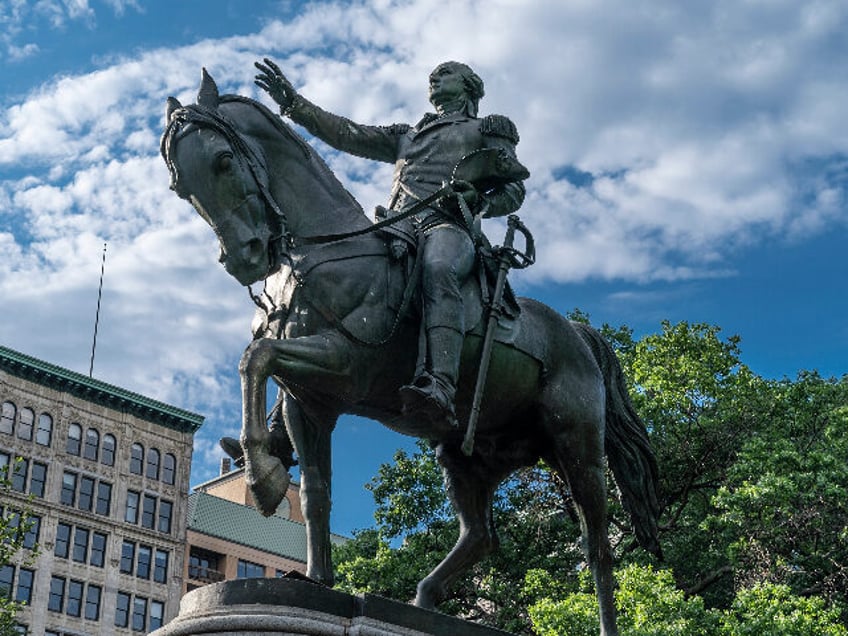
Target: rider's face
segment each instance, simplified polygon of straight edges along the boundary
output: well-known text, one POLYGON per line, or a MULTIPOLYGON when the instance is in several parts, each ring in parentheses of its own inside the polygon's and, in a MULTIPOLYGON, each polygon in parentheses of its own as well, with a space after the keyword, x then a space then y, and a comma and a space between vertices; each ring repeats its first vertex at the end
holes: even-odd
POLYGON ((461 74, 448 65, 441 65, 432 72, 429 77, 429 94, 431 103, 435 105, 444 104, 458 99, 466 94, 465 84, 461 74))

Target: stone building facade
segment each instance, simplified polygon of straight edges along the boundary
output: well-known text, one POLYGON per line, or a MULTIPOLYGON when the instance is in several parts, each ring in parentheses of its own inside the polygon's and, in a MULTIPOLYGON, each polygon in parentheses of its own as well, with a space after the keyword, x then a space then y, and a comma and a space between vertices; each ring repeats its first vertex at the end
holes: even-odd
POLYGON ((0 464, 7 465, 13 487, 0 500, 4 514, 14 515, 21 510, 30 510, 34 524, 25 537, 25 546, 40 546, 36 552, 24 547, 12 562, 0 568, 0 588, 28 604, 17 618, 30 635, 76 636, 148 633, 177 615, 184 586, 188 500, 193 438, 204 417, 145 397, 0 346, 0 464))

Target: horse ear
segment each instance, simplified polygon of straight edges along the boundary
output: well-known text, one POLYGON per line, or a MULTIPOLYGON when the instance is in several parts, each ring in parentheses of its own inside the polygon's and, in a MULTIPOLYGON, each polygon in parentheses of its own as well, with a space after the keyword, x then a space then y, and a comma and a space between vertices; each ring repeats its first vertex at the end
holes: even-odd
POLYGON ((197 98, 197 104, 212 110, 216 110, 219 102, 219 92, 216 84, 205 68, 202 68, 202 79, 197 98))
POLYGON ((166 124, 170 122, 174 114, 178 109, 182 108, 182 104, 176 98, 172 97, 168 97, 166 107, 165 120, 166 124))

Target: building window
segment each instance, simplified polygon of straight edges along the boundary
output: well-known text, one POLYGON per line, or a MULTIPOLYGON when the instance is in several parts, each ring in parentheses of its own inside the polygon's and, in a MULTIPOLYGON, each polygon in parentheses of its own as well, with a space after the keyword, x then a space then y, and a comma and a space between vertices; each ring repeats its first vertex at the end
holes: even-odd
POLYGON ((263 578, 265 573, 263 565, 239 559, 237 567, 237 578, 241 579, 246 578, 263 578))
POLYGON ((219 563, 222 555, 197 548, 190 548, 188 576, 192 579, 207 582, 215 582, 223 580, 223 576, 219 570, 219 563))
POLYGON ((8 475, 8 469, 11 458, 9 454, 4 452, 0 452, 0 479, 7 479, 8 475))
POLYGON ((41 518, 34 515, 28 515, 23 528, 20 527, 21 521, 21 514, 16 511, 9 520, 9 528, 18 528, 18 536, 23 535, 21 538, 21 545, 28 550, 34 550, 36 545, 38 545, 38 536, 41 532, 41 518))
POLYGON ((72 506, 75 504, 76 498, 77 474, 66 471, 63 474, 62 487, 60 495, 60 502, 65 505, 72 506))
POLYGON ((117 592, 116 599, 116 607, 114 623, 116 627, 128 627, 129 621, 130 595, 123 592, 117 592))
POLYGON ((53 419, 48 413, 43 413, 39 416, 36 434, 36 443, 43 446, 51 446, 52 437, 53 419))
POLYGON ((68 591, 66 609, 66 614, 72 616, 79 617, 81 613, 83 598, 84 582, 76 580, 71 580, 68 585, 68 591))
POLYGON ((99 482, 97 489, 97 498, 95 506, 95 512, 100 515, 109 517, 111 506, 112 485, 105 482, 99 482))
POLYGON ((11 600, 13 587, 15 568, 11 565, 2 565, 0 568, 0 597, 11 600))
POLYGON ((69 426, 66 445, 66 452, 72 455, 79 456, 81 451, 82 437, 82 427, 77 423, 73 423, 69 426))
POLYGON ((64 607, 65 579, 54 575, 52 576, 49 590, 48 603, 48 610, 55 612, 62 612, 64 607))
POLYGON ((162 583, 166 583, 168 574, 169 554, 166 550, 156 549, 155 554, 153 578, 155 582, 162 583))
POLYGON ((57 526, 57 531, 54 549, 54 555, 63 558, 67 558, 69 554, 71 533, 72 528, 70 525, 60 522, 57 526))
POLYGON ((135 543, 130 541, 123 540, 120 565, 120 572, 128 574, 133 574, 133 567, 135 559, 135 543))
POLYGON ((143 474, 144 448, 140 443, 134 443, 131 448, 130 467, 130 472, 134 474, 141 475, 143 474))
POLYGON ((127 495, 125 517, 125 521, 129 523, 136 524, 138 523, 138 517, 140 493, 133 491, 128 491, 127 495))
POLYGON ((85 619, 95 621, 99 620, 102 591, 101 587, 89 584, 87 589, 84 615, 85 619))
POLYGON ((137 577, 149 580, 150 576, 152 553, 152 549, 150 546, 140 545, 138 547, 138 553, 136 573, 137 577))
POLYGON ((18 574, 17 590, 15 600, 22 603, 30 604, 32 596, 34 576, 34 571, 30 569, 20 568, 18 574))
POLYGON ((150 611, 149 628, 151 631, 159 628, 163 625, 164 611, 164 603, 152 600, 150 603, 150 611))
POLYGON ((159 506, 158 529, 162 533, 170 534, 171 529, 173 506, 172 502, 164 500, 162 500, 159 506))
POLYGON ((14 465, 11 480, 11 486, 13 490, 23 493, 26 489, 27 476, 29 471, 29 460, 22 458, 18 458, 14 465))
POLYGON ((147 609, 147 598, 136 596, 133 600, 132 618, 131 627, 133 631, 146 631, 147 609))
POLYGON ((72 553, 72 559, 77 562, 82 563, 86 562, 87 558, 89 539, 89 530, 80 527, 76 527, 74 535, 74 539, 72 553))
POLYGON ((105 561, 105 556, 107 544, 107 535, 99 532, 92 532, 91 549, 89 563, 94 566, 103 568, 105 561))
POLYGON ((113 466, 115 461, 116 438, 110 434, 104 434, 101 451, 101 463, 108 466, 113 466))
POLYGON ((33 433, 33 427, 35 419, 34 412, 28 408, 22 408, 19 414, 17 437, 31 442, 33 433))
POLYGON ((146 477, 152 479, 159 480, 160 458, 160 454, 158 450, 154 448, 149 448, 147 455, 147 460, 146 477))
POLYGON ((0 408, 0 432, 10 435, 13 433, 17 410, 15 404, 9 401, 5 401, 0 408))
POLYGON ((163 457, 162 472, 162 481, 167 484, 172 485, 175 483, 176 459, 173 454, 168 453, 163 457))
POLYGON ((157 498, 152 495, 145 494, 143 497, 143 501, 141 521, 142 527, 154 529, 155 525, 155 522, 157 498))
POLYGON ((93 428, 89 428, 86 432, 83 453, 84 458, 94 461, 97 461, 99 452, 99 432, 93 428))
POLYGON ((33 461, 30 476, 30 487, 29 492, 36 497, 43 498, 45 490, 47 471, 47 466, 48 465, 33 461))
POLYGON ((95 481, 92 477, 82 476, 79 481, 79 488, 78 507, 80 510, 91 511, 93 506, 94 497, 95 481))

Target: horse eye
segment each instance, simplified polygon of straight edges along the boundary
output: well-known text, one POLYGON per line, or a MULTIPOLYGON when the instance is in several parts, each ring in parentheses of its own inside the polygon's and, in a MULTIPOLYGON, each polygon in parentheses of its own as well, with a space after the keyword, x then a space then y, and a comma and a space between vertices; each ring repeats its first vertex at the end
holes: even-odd
POLYGON ((216 165, 216 170, 221 173, 228 171, 232 168, 233 155, 230 153, 223 153, 217 158, 216 165))

